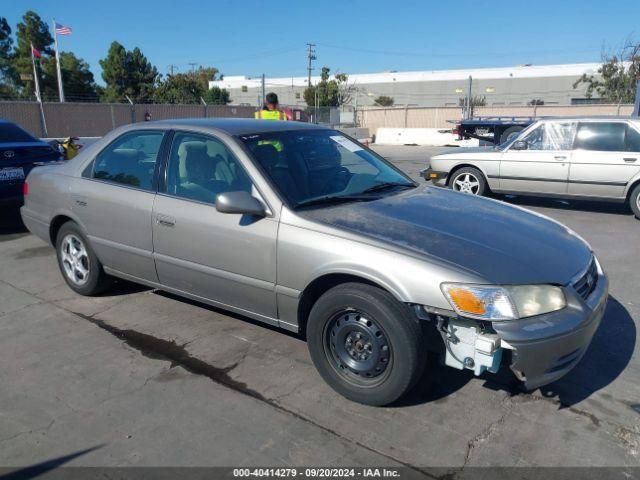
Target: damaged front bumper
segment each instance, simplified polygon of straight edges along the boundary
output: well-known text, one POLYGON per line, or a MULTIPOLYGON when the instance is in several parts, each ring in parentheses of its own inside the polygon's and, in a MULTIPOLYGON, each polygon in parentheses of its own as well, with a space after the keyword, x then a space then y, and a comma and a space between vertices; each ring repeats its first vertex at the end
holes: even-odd
POLYGON ((459 369, 472 369, 477 376, 486 371, 496 374, 504 350, 511 350, 510 368, 529 391, 557 380, 575 367, 585 353, 603 317, 608 296, 608 279, 598 265, 593 290, 583 299, 571 284, 564 288, 567 306, 561 310, 546 314, 521 319, 481 324, 473 320, 449 316, 446 311, 436 311, 430 307, 422 307, 422 319, 437 319, 439 331, 444 342, 445 350, 444 364, 459 369))
POLYGON ((575 367, 585 353, 603 317, 608 296, 608 279, 599 268, 596 285, 588 297, 584 299, 571 287, 564 288, 568 306, 560 311, 514 321, 493 322, 492 326, 500 338, 503 346, 512 349, 512 361, 510 367, 519 379, 523 381, 526 388, 531 390, 559 379, 575 367))

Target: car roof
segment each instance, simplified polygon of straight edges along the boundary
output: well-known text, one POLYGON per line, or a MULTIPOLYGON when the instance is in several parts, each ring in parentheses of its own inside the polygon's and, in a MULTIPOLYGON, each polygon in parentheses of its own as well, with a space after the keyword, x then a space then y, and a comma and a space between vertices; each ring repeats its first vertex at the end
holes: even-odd
POLYGON ((632 121, 636 122, 640 121, 640 118, 636 117, 617 115, 619 116, 609 115, 603 115, 599 116, 562 116, 544 117, 540 117, 539 120, 544 121, 632 121))
POLYGON ((230 135, 240 135, 282 131, 323 129, 323 127, 308 123, 292 121, 282 121, 264 120, 241 118, 184 118, 182 119, 173 119, 144 122, 145 127, 156 125, 166 128, 183 128, 188 127, 205 128, 209 128, 224 132, 230 135))

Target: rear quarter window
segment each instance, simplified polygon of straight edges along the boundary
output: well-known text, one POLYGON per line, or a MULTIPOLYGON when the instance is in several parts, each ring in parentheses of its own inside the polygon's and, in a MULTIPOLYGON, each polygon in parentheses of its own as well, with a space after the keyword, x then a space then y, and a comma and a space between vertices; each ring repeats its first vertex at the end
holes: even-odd
POLYGON ((615 123, 579 123, 574 146, 575 149, 595 151, 625 151, 625 138, 627 125, 624 123, 615 123))

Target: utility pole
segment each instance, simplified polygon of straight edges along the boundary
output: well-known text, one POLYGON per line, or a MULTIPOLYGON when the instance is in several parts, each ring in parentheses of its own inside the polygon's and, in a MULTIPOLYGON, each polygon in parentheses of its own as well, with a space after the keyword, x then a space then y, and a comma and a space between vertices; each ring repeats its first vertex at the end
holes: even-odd
POLYGON ((640 117, 640 75, 636 80, 636 94, 633 113, 632 112, 632 117, 636 118, 640 117))
POLYGON ((310 87, 311 85, 311 73, 313 69, 312 65, 312 61, 317 59, 316 55, 315 48, 316 45, 312 43, 307 43, 308 49, 307 55, 308 61, 308 82, 307 86, 310 87))
POLYGON ((174 70, 177 70, 177 65, 173 64, 169 64, 167 67, 169 70, 171 76, 175 75, 174 74, 174 70))
POLYGON ((261 79, 261 104, 260 106, 264 105, 265 99, 265 94, 266 96, 265 89, 265 75, 263 72, 261 79))
POLYGON ((199 64, 192 62, 191 62, 187 64, 191 67, 191 72, 194 73, 195 73, 196 66, 199 64))
POLYGON ((464 114, 464 119, 468 119, 472 117, 473 112, 472 97, 472 78, 473 77, 469 76, 468 81, 468 88, 467 97, 466 108, 464 114))

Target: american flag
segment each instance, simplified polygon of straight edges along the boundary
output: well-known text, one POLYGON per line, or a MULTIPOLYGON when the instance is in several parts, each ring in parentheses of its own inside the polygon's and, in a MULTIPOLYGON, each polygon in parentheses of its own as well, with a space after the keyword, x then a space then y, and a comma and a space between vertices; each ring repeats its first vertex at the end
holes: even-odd
POLYGON ((57 35, 61 35, 66 36, 64 35, 69 35, 73 32, 72 31, 71 27, 65 26, 60 24, 56 22, 55 25, 55 32, 57 35))

